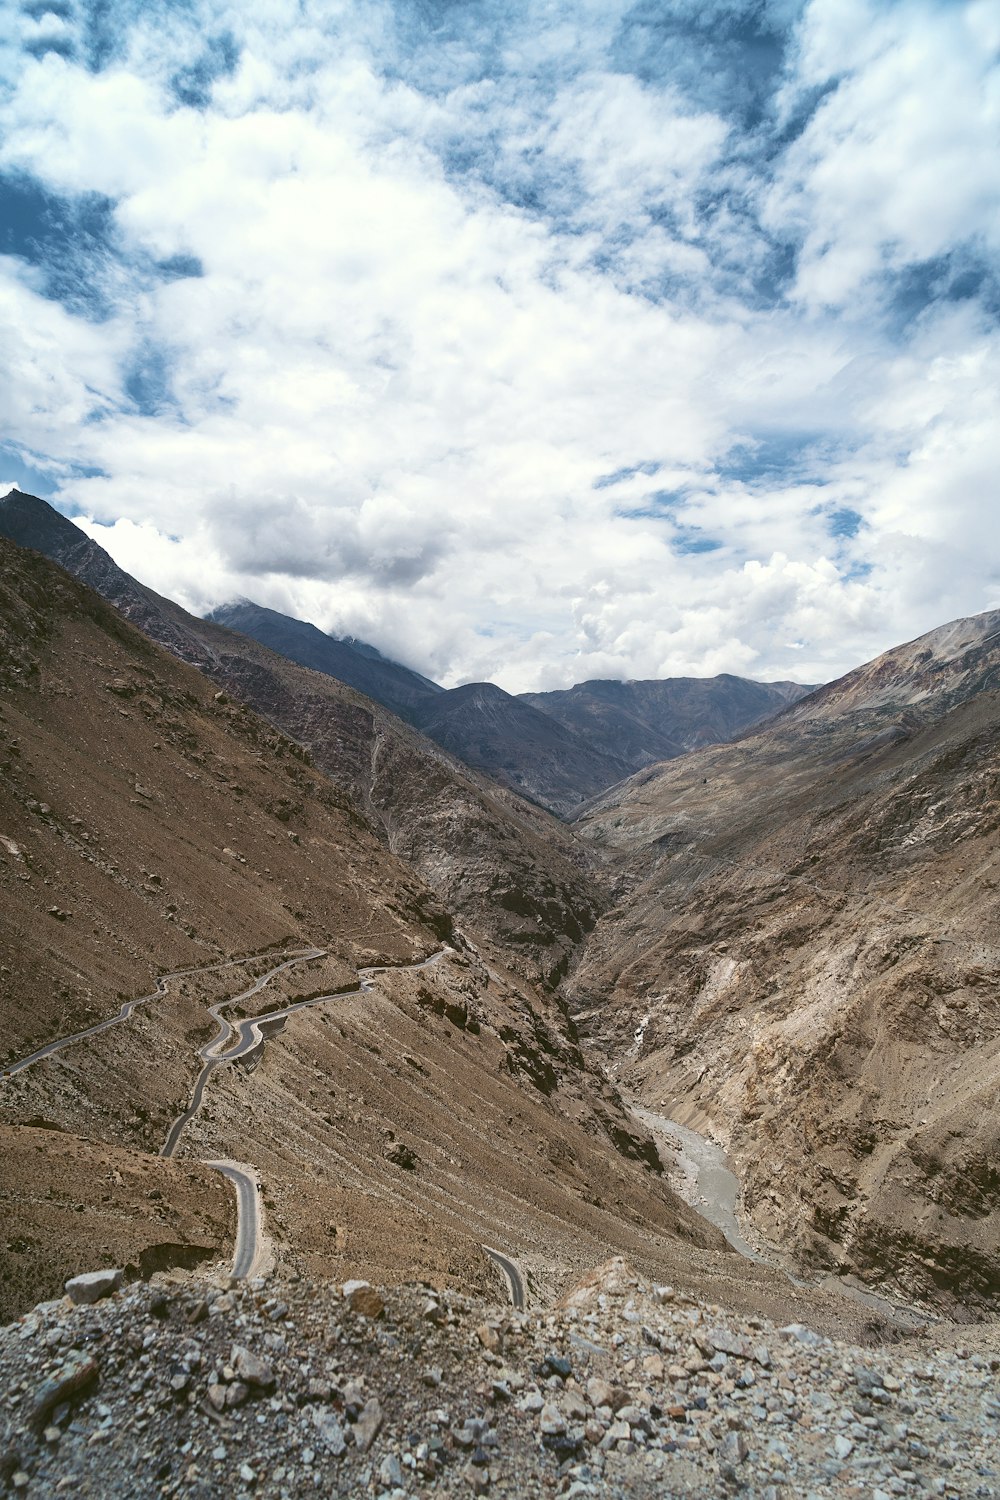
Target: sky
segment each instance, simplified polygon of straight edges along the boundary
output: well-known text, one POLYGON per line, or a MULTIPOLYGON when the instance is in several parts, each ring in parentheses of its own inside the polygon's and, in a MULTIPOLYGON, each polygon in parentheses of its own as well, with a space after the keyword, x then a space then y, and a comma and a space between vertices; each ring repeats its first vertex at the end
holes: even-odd
POLYGON ((70 514, 130 572, 199 613, 238 595, 362 639, 446 684, 490 678, 511 691, 554 689, 587 679, 733 674, 818 683, 950 619, 1000 605, 1000 7, 995 0, 354 0, 33 0, 0 12, 0 495, 16 484, 70 514))

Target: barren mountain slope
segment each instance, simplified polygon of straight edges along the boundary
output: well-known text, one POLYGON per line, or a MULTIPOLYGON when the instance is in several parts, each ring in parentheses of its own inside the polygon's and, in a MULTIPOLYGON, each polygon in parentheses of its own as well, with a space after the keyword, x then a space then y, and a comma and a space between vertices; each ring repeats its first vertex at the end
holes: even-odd
POLYGON ((358 654, 357 648, 325 635, 310 624, 242 600, 213 609, 208 619, 242 632, 298 664, 321 671, 364 692, 402 716, 463 763, 559 815, 567 815, 586 799, 626 776, 633 767, 618 756, 612 743, 596 748, 572 730, 491 683, 471 683, 447 691, 374 653, 376 660, 358 654))
POLYGON ((556 983, 603 902, 603 894, 586 871, 586 857, 572 834, 550 815, 467 768, 387 710, 326 675, 297 666, 250 638, 193 616, 124 573, 103 550, 45 502, 16 491, 0 502, 0 531, 52 557, 115 604, 130 621, 181 659, 191 663, 309 749, 315 763, 332 778, 385 842, 419 872, 458 919, 516 953, 518 966, 530 977, 556 983))
POLYGON ((643 772, 586 814, 581 831, 620 861, 619 903, 598 925, 573 984, 578 1004, 602 1007, 590 1024, 647 1103, 708 1120, 743 1168, 746 1207, 762 1234, 815 1264, 853 1268, 870 1279, 976 1313, 996 1304, 1000 1289, 1000 1185, 995 1166, 1000 1146, 1000 950, 996 936, 1000 905, 1000 698, 994 690, 1000 658, 994 615, 956 623, 872 663, 791 708, 761 733, 643 772))
POLYGON ((298 664, 331 676, 405 717, 424 700, 445 692, 440 686, 398 663, 386 658, 374 648, 361 641, 332 637, 309 623, 258 605, 247 599, 239 599, 213 609, 209 616, 212 621, 251 637, 298 664))
POLYGON ((142 1000, 129 1016, 0 1079, 0 1116, 10 1160, 31 1160, 32 1193, 6 1178, 14 1230, 0 1239, 0 1274, 28 1301, 55 1291, 73 1253, 87 1270, 85 1223, 92 1225, 94 1257, 172 1262, 206 1252, 205 1233, 230 1223, 225 1196, 196 1163, 228 1155, 261 1169, 279 1253, 322 1274, 345 1264, 478 1286, 487 1276, 479 1242, 489 1234, 553 1279, 576 1256, 616 1246, 695 1269, 686 1246, 716 1247, 719 1239, 663 1185, 654 1149, 633 1131, 615 1093, 584 1061, 556 1003, 492 959, 488 968, 454 928, 432 892, 376 839, 296 745, 147 639, 98 597, 40 556, 0 541, 0 1012, 7 1069, 44 1045, 117 1016, 123 1001, 142 1000), (144 1166, 191 1098, 203 1048, 218 1030, 209 1005, 235 1016, 270 1016, 277 1033, 238 1064, 218 1066, 178 1149, 194 1174, 144 1166), (125 1156, 154 1197, 137 1241, 135 1198, 115 1186, 125 1156), (407 965, 442 952, 434 966, 370 979, 358 993, 359 965, 407 965), (57 1208, 73 1178, 72 1236, 57 1208), (276 1008, 326 996, 280 1023, 276 1008), (52 1132, 52 1149, 37 1148, 40 1127, 52 1132))
POLYGON ((586 799, 623 778, 631 768, 610 745, 598 749, 557 720, 491 683, 467 683, 428 699, 414 710, 413 719, 426 734, 468 764, 479 768, 498 781, 560 815, 568 815, 586 799))
POLYGON ((730 739, 813 690, 792 682, 763 683, 724 674, 709 679, 679 678, 639 681, 592 680, 561 691, 521 694, 520 699, 551 716, 602 753, 613 749, 622 766, 621 776, 628 775, 655 761, 672 758, 698 747, 730 739))

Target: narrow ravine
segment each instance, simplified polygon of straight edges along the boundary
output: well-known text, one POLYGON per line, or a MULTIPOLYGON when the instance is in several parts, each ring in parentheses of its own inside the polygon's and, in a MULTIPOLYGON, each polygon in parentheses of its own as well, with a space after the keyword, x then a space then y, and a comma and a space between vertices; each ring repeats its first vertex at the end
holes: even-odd
POLYGON ((666 1145, 667 1176, 678 1196, 722 1232, 732 1248, 744 1257, 782 1272, 793 1285, 834 1291, 876 1312, 895 1325, 910 1330, 938 1320, 932 1313, 892 1300, 847 1278, 828 1273, 812 1279, 795 1275, 777 1250, 770 1247, 754 1248, 743 1234, 738 1217, 740 1184, 722 1147, 701 1133, 633 1101, 629 1104, 634 1118, 648 1129, 659 1145, 666 1145))

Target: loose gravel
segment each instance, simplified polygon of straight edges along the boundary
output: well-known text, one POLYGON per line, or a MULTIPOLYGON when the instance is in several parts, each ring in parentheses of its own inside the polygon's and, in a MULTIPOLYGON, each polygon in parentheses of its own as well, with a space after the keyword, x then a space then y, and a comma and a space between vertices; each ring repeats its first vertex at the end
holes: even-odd
POLYGON ((826 1338, 800 1323, 781 1328, 758 1318, 739 1318, 673 1290, 643 1282, 619 1259, 594 1271, 557 1309, 514 1313, 415 1284, 386 1290, 355 1282, 343 1287, 292 1280, 229 1284, 193 1274, 134 1284, 90 1306, 63 1300, 42 1304, 0 1333, 0 1487, 27 1496, 229 1497, 372 1496, 401 1500, 450 1494, 516 1497, 651 1497, 741 1494, 766 1500, 946 1495, 1000 1497, 1000 1359, 988 1353, 908 1345, 871 1350, 826 1338))

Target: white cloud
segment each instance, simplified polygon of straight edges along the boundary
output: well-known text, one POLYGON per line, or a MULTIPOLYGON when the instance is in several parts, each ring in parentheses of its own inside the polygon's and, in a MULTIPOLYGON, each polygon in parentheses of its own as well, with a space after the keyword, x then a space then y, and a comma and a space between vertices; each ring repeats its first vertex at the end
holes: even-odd
POLYGON ((63 475, 60 498, 91 516, 88 528, 131 571, 195 609, 239 593, 375 644, 448 682, 491 676, 512 689, 562 685, 591 676, 731 671, 818 680, 944 618, 992 603, 999 339, 979 299, 935 303, 897 329, 884 316, 894 270, 961 246, 983 258, 994 252, 996 160, 983 155, 996 121, 997 75, 984 64, 984 7, 811 3, 791 44, 777 108, 787 122, 811 89, 836 81, 797 139, 777 147, 698 105, 671 76, 637 78, 611 67, 615 12, 565 9, 543 24, 511 15, 484 77, 485 31, 414 42, 407 72, 398 20, 374 5, 294 9, 272 0, 235 13, 208 3, 189 21, 138 20, 103 73, 56 53, 24 61, 0 112, 0 161, 56 194, 102 193, 115 200, 104 321, 64 308, 25 260, 3 260, 5 429, 15 444, 63 475), (169 83, 225 24, 233 30, 240 60, 204 84, 204 104, 179 103, 169 83), (790 297, 782 298, 768 235, 799 246, 790 297), (171 280, 149 268, 185 256, 203 273, 171 280))

